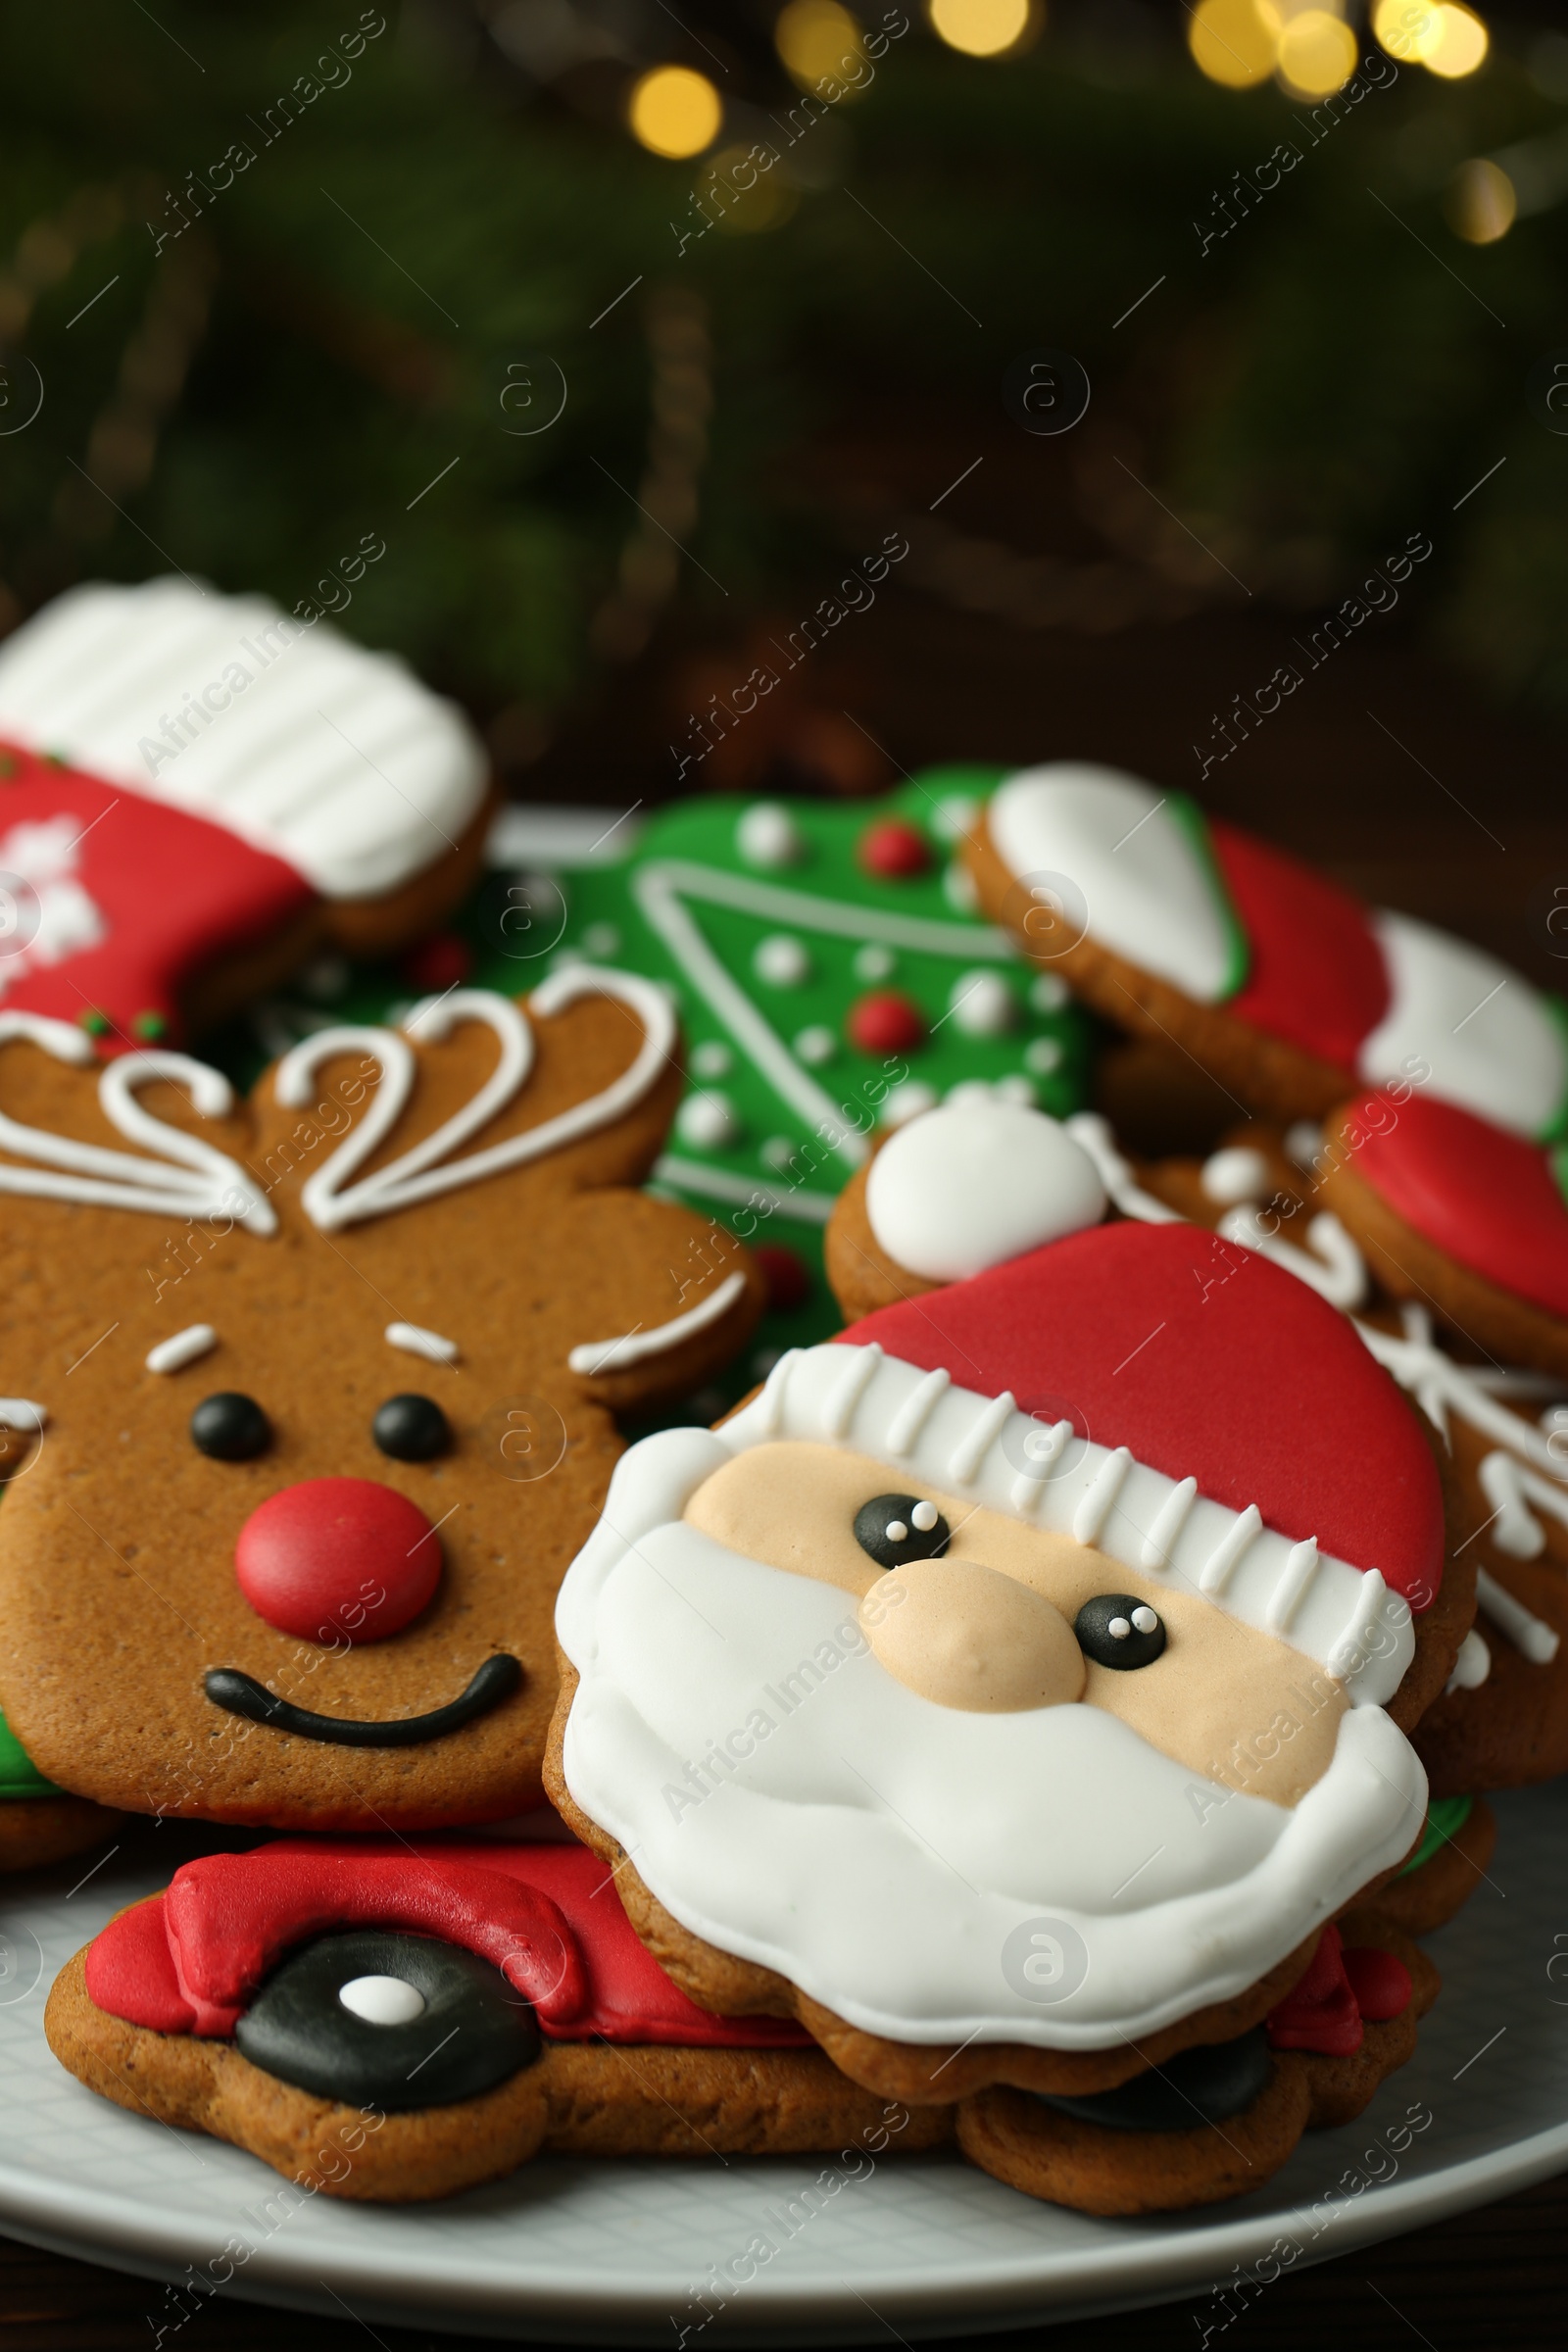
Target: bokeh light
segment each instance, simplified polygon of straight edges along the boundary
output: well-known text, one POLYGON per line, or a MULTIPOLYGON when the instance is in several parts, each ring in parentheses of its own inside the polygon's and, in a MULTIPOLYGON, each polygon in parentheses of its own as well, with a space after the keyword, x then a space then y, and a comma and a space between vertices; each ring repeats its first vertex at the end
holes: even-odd
POLYGON ((1276 10, 1255 0, 1201 0, 1188 21, 1188 42, 1194 60, 1206 77, 1228 88, 1254 87, 1274 73, 1279 42, 1279 19, 1276 10))
POLYGON ((1437 33, 1430 46, 1421 50, 1421 63, 1431 72, 1445 78, 1459 78, 1474 73, 1485 61, 1491 40, 1485 24, 1467 8, 1459 5, 1446 4, 1436 8, 1437 33))
MULTIPOLYGON (((773 39, 781 61, 797 83, 809 91, 824 75, 840 76, 846 61, 857 61, 864 55, 861 28, 853 15, 836 0, 789 0, 775 23, 773 39)), ((856 85, 846 85, 846 96, 860 95, 856 85)))
POLYGON ((1000 56, 1017 47, 1036 26, 1043 11, 1031 7, 1031 0, 930 0, 929 11, 931 25, 941 39, 957 51, 975 57, 1000 56))
POLYGON ((1358 49, 1353 31, 1342 19, 1323 8, 1309 8, 1290 18, 1282 26, 1278 41, 1277 70, 1281 80, 1291 93, 1310 100, 1325 97, 1341 89, 1355 71, 1358 49))
POLYGON ((703 74, 685 67, 660 66, 642 75, 633 88, 628 105, 628 122, 635 138, 653 153, 671 159, 691 158, 710 146, 722 125, 722 105, 714 85, 703 74))
POLYGON ((1451 228, 1466 241, 1478 245, 1493 243, 1505 235, 1517 213, 1517 193, 1507 173, 1492 160, 1480 158, 1466 161, 1456 172, 1448 190, 1445 208, 1451 228))

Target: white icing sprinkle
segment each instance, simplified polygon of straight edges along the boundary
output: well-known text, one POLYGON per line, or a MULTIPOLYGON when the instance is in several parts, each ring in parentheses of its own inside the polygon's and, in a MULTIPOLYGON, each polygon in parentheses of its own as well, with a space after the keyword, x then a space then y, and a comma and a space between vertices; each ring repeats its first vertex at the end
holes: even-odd
POLYGON ((427 2007, 424 1997, 413 1984, 388 1975, 367 1975, 347 1982, 339 1987, 337 1997, 342 2007, 365 2022, 383 2028, 410 2024, 421 2016, 427 2007))
POLYGON ((935 1526, 939 1515, 934 1504, 925 1499, 915 1504, 911 1513, 911 1521, 917 1531, 928 1534, 935 1526))
POLYGON ((790 811, 776 804, 759 802, 748 808, 737 822, 735 838, 737 852, 749 864, 765 869, 777 869, 796 863, 804 855, 808 845, 790 811))
POLYGON ((758 979, 768 986, 791 987, 803 985, 810 976, 812 968, 810 956, 800 940, 788 934, 774 934, 760 942, 753 955, 753 969, 758 979))
POLYGON ((1477 1604, 1507 1636, 1530 1662, 1544 1665, 1553 1662, 1559 1647, 1559 1636, 1554 1630, 1521 1603, 1487 1569, 1477 1571, 1477 1604))
POLYGON ((1520 1559, 1537 1558, 1546 1546, 1546 1532, 1529 1506, 1532 1502, 1568 1527, 1568 1491, 1518 1462, 1500 1448, 1484 1455, 1477 1472, 1478 1482, 1494 1514, 1488 1532, 1495 1548, 1520 1559))
POLYGON ((695 1075, 705 1080, 715 1080, 728 1076, 733 1066, 733 1055, 729 1048, 720 1041, 710 1040, 698 1045, 691 1054, 691 1066, 695 1075))
POLYGON ((802 1062, 815 1066, 833 1059, 838 1050, 838 1041, 833 1031, 825 1025, 814 1024, 800 1032, 794 1041, 794 1052, 802 1062))
POLYGON ((216 1347, 218 1336, 213 1326, 206 1324, 194 1324, 158 1344, 149 1351, 145 1359, 146 1370, 156 1374, 172 1374, 208 1353, 216 1347))
POLYGON ((895 1519, 888 1522, 885 1529, 886 1540, 896 1544, 902 1544, 907 1541, 909 1533, 908 1527, 903 1520, 895 1519))
POLYGON ((1187 1477, 1174 1487, 1161 1505, 1141 1548, 1140 1561, 1142 1566, 1152 1571, 1165 1569, 1198 1494, 1196 1478, 1187 1477))
POLYGON ((951 1375, 940 1367, 928 1373, 900 1410, 888 1432, 888 1445, 894 1455, 904 1455, 914 1445, 938 1399, 950 1385, 951 1375))
POLYGON ((28 1399, 0 1397, 0 1427, 21 1434, 41 1434, 49 1418, 46 1406, 28 1399))
POLYGON ((887 980, 895 972, 897 959, 893 953, 884 945, 873 943, 858 949, 854 959, 853 968, 856 978, 863 982, 877 983, 887 980))
POLYGON ((1215 1152, 1203 1163, 1200 1174, 1201 1188, 1206 1198, 1222 1206, 1263 1200, 1269 1191, 1268 1164, 1261 1151, 1249 1147, 1232 1147, 1215 1152))
POLYGON ((1489 1646, 1477 1630, 1472 1628, 1466 1635, 1456 1655, 1454 1668, 1445 1688, 1445 1694, 1480 1688, 1490 1677, 1492 1661, 1489 1646))
POLYGON ((395 1320, 385 1328, 384 1339, 392 1347, 433 1362, 451 1364, 457 1361, 460 1352, 456 1343, 422 1327, 395 1320))
POLYGON ((1004 1035, 1016 1023, 1017 1005, 1012 990, 1004 976, 994 969, 985 968, 965 972, 954 983, 950 995, 951 1017, 956 1029, 969 1036, 989 1038, 1004 1035))
POLYGON ((1087 1545, 1096 1544, 1134 1459, 1129 1449, 1122 1446, 1110 1453, 1101 1465, 1090 1488, 1079 1500, 1073 1517, 1072 1532, 1076 1541, 1087 1545))
POLYGON ((568 1368, 577 1375, 594 1376, 620 1370, 677 1348, 688 1338, 717 1322, 745 1293, 746 1276, 738 1270, 725 1278, 710 1296, 678 1316, 650 1330, 638 1330, 608 1341, 575 1346, 567 1355, 568 1368))
POLYGON ((1250 1504, 1227 1531, 1204 1563, 1199 1578, 1200 1591, 1209 1594, 1223 1592, 1240 1559, 1261 1529, 1261 1514, 1255 1504, 1250 1504))
POLYGON ((1004 1390, 985 1406, 953 1453, 948 1473, 957 1485, 966 1486, 972 1482, 993 1443, 1015 1409, 1015 1400, 1010 1391, 1004 1390))
POLYGON ((1156 1631, 1159 1622, 1155 1612, 1146 1605, 1141 1605, 1133 1610, 1131 1622, 1135 1630, 1147 1635, 1156 1631))

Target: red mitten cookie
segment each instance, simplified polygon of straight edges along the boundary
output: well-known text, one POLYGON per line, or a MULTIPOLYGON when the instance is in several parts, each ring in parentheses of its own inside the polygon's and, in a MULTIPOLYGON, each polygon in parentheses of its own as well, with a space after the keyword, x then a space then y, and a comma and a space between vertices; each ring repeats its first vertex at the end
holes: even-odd
POLYGON ((110 1053, 176 1034, 221 1013, 329 941, 366 955, 387 952, 444 914, 471 880, 482 850, 487 783, 484 752, 461 711, 427 692, 398 660, 366 652, 329 627, 291 619, 262 598, 231 598, 173 577, 131 588, 82 585, 54 601, 0 646, 0 1004, 85 1025, 110 1053))

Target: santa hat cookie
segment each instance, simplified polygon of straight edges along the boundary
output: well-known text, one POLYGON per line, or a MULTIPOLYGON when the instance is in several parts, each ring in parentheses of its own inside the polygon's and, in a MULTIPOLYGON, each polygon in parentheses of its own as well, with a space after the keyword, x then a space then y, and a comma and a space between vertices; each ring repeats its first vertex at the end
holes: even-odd
POLYGON ((331 938, 366 954, 385 952, 438 917, 471 879, 480 852, 487 770, 481 746, 459 710, 430 694, 395 658, 364 652, 325 624, 293 619, 262 598, 231 598, 177 577, 127 588, 91 584, 69 590, 0 646, 0 1004, 85 1025, 110 1053, 165 1036, 220 1010, 331 938))
POLYGON ((1253 1105, 1286 1119, 1325 1115, 1354 1088, 1409 1080, 1523 1138, 1556 1136, 1568 1116, 1568 1030, 1561 1007, 1481 950, 1398 913, 1374 910, 1274 849, 1203 813, 1185 796, 1090 763, 1057 762, 1017 772, 997 790, 972 844, 973 867, 985 910, 1013 929, 1028 952, 1120 1026, 1173 1039, 1253 1105))

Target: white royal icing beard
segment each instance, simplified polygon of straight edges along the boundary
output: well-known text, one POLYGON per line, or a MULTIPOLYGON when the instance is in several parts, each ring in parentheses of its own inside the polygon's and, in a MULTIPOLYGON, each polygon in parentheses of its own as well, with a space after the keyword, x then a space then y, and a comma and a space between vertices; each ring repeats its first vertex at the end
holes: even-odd
POLYGON ((627 1848, 648 1887, 686 1928, 722 1949, 770 1967, 859 2029, 917 2044, 985 2040, 1095 2049, 1154 2030, 1249 1986, 1414 1841, 1427 1790, 1414 1751, 1379 1707, 1347 1711, 1329 1770, 1293 1810, 1217 1786, 1162 1754, 1113 1715, 1083 1703, 992 1715, 934 1705, 893 1680, 868 1651, 849 1593, 732 1553, 678 1518, 689 1493, 731 1455, 721 1436, 679 1430, 643 1442, 617 1467, 604 1521, 565 1579, 557 1629, 580 1680, 566 1727, 563 1766, 573 1799, 627 1848), (1015 1957, 1042 1923, 1062 1924, 1081 1939, 1088 1966, 1065 1998, 1042 2003, 1015 1957))
POLYGON ((1359 1049, 1358 1075, 1371 1086, 1409 1077, 1413 1060, 1427 1064, 1431 1092, 1529 1139, 1544 1134, 1560 1111, 1568 1089, 1568 1044, 1543 998, 1524 978, 1476 947, 1401 914, 1378 912, 1371 922, 1383 953, 1391 993, 1390 1009, 1359 1049))

